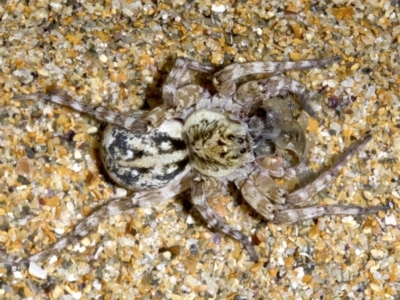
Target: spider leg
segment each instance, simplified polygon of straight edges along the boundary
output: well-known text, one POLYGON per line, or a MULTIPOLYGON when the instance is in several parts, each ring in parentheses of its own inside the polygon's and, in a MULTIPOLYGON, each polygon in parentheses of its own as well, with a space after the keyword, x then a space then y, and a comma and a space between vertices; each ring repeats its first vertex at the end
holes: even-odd
POLYGON ((189 70, 196 71, 202 73, 210 73, 214 71, 214 68, 203 65, 197 62, 191 61, 186 59, 178 58, 176 61, 165 82, 162 89, 162 96, 166 109, 175 108, 180 105, 179 100, 178 91, 182 85, 183 80, 188 73, 189 70))
POLYGON ((228 66, 216 73, 214 77, 214 84, 218 92, 221 97, 231 97, 236 91, 236 85, 235 80, 241 77, 254 74, 278 74, 286 71, 293 70, 310 69, 319 67, 337 62, 341 60, 341 56, 328 57, 330 58, 308 60, 293 62, 289 61, 283 62, 273 62, 269 61, 261 62, 235 63, 228 66))
POLYGON ((239 87, 234 97, 235 101, 243 106, 242 110, 245 114, 250 108, 253 103, 279 96, 284 96, 290 93, 296 95, 302 107, 311 117, 315 114, 310 104, 310 95, 305 85, 293 79, 275 76, 265 79, 246 82, 239 87))
POLYGON ((105 219, 110 217, 128 212, 135 208, 148 206, 163 202, 174 197, 189 188, 192 176, 188 167, 185 175, 169 185, 160 189, 138 192, 129 197, 113 199, 101 206, 90 215, 82 220, 72 231, 48 248, 26 258, 19 260, 14 260, 10 258, 2 258, 0 261, 0 266, 28 265, 30 263, 35 262, 40 262, 58 253, 69 245, 77 241, 86 236, 90 232, 95 229, 100 222, 105 219))
POLYGON ((207 188, 206 183, 201 176, 195 176, 193 180, 191 185, 192 193, 192 200, 194 205, 210 227, 212 227, 226 234, 242 243, 248 252, 251 260, 256 261, 258 260, 258 256, 248 236, 244 235, 241 231, 235 230, 228 226, 222 218, 216 214, 207 202, 206 195, 206 190, 207 188))
POLYGON ((251 177, 248 177, 240 187, 242 195, 246 201, 255 211, 263 216, 267 220, 274 220, 274 212, 276 208, 271 202, 268 197, 268 196, 273 188, 270 188, 270 191, 266 191, 267 195, 262 194, 256 184, 251 177))
POLYGON ((341 168, 346 165, 353 155, 370 141, 372 137, 368 136, 355 143, 352 145, 343 153, 339 157, 332 166, 331 168, 325 171, 321 174, 312 182, 304 187, 297 190, 293 192, 286 196, 286 204, 300 206, 310 201, 311 201, 312 197, 326 187, 333 179, 337 177, 341 168))
POLYGON ((72 100, 70 96, 59 90, 55 89, 48 93, 35 93, 27 95, 14 95, 12 99, 15 100, 37 100, 41 98, 47 101, 69 107, 79 112, 81 112, 91 116, 101 121, 123 127, 133 132, 142 133, 147 132, 147 123, 141 120, 148 112, 140 110, 135 111, 128 116, 121 115, 103 107, 98 107, 85 103, 72 100))
POLYGON ((387 208, 382 206, 369 207, 333 205, 329 206, 320 205, 289 209, 282 205, 273 205, 269 199, 272 195, 267 190, 267 193, 258 186, 249 178, 244 183, 241 189, 242 195, 249 204, 251 206, 266 219, 275 223, 293 223, 319 217, 325 215, 354 215, 375 214, 381 210, 386 212, 387 208))
POLYGON ((366 207, 357 206, 349 205, 350 206, 332 205, 325 206, 323 205, 317 205, 315 206, 305 207, 301 208, 289 209, 275 212, 275 216, 272 222, 281 223, 293 223, 306 220, 320 217, 326 215, 358 215, 375 214, 380 211, 386 211, 387 207, 382 206, 366 207))
POLYGON ((104 219, 115 215, 124 213, 135 207, 130 198, 117 198, 119 199, 114 199, 102 206, 80 222, 72 231, 52 245, 50 247, 35 254, 19 260, 5 259, 0 260, 0 265, 10 266, 17 265, 27 265, 31 263, 40 262, 58 253, 69 245, 84 237, 98 225, 104 219))
POLYGON ((314 195, 323 189, 333 178, 337 177, 340 170, 358 150, 371 140, 371 136, 368 136, 354 144, 343 153, 329 170, 325 171, 310 184, 286 196, 286 204, 292 206, 296 207, 292 209, 281 209, 275 212, 275 217, 272 221, 279 223, 292 223, 318 217, 325 215, 355 215, 374 214, 381 210, 386 211, 388 207, 381 206, 369 207, 365 207, 350 205, 349 206, 335 205, 328 206, 324 205, 318 205, 306 207, 299 207, 309 203, 314 195))
MULTIPOLYGON (((333 206, 319 205, 305 207, 301 207, 312 201, 314 195, 326 187, 333 178, 337 177, 340 170, 358 150, 371 140, 371 136, 368 136, 354 144, 343 153, 334 164, 331 169, 324 172, 312 182, 304 187, 290 194, 285 195, 268 175, 267 173, 259 171, 257 173, 250 174, 241 187, 242 194, 246 201, 258 212, 268 220, 278 223, 292 223, 325 215, 349 215, 374 214, 381 210, 386 211, 387 207, 382 206, 371 207, 331 205, 333 206)), ((306 168, 303 166, 296 171, 301 171, 306 168)))

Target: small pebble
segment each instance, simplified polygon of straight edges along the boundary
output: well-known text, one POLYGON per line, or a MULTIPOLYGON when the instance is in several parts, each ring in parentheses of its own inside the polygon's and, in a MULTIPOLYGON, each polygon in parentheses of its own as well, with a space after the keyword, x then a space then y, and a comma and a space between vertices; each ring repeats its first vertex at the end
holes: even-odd
POLYGON ((121 198, 126 196, 128 192, 127 191, 126 189, 119 187, 118 186, 115 190, 115 197, 117 198, 121 198))
POLYGON ((74 153, 74 157, 77 161, 78 160, 82 159, 82 155, 81 151, 80 151, 76 149, 75 149, 74 153))
POLYGON ((104 63, 106 63, 108 60, 107 56, 103 54, 99 56, 99 60, 104 63))
POLYGON ((56 227, 54 230, 56 234, 61 235, 63 235, 65 233, 65 229, 63 228, 56 227))
POLYGON ((36 264, 32 262, 29 264, 29 268, 28 270, 29 274, 35 277, 42 279, 46 279, 47 277, 47 272, 40 267, 36 264))
POLYGON ((341 82, 341 85, 344 87, 353 87, 354 85, 354 80, 351 78, 349 78, 341 82))
POLYGON ((92 126, 88 128, 87 131, 88 134, 93 134, 98 132, 98 128, 94 126, 92 126))
POLYGON ((212 4, 211 9, 213 12, 220 13, 224 12, 226 9, 227 8, 223 5, 218 5, 212 4))
POLYGON ((13 272, 14 277, 17 279, 21 279, 22 277, 22 273, 20 271, 17 271, 13 272))
POLYGON ((74 163, 72 167, 71 166, 71 170, 77 173, 81 172, 82 170, 82 168, 80 164, 78 163, 74 163))
POLYGON ((397 224, 396 217, 392 214, 385 216, 385 221, 386 225, 391 225, 396 226, 397 224))

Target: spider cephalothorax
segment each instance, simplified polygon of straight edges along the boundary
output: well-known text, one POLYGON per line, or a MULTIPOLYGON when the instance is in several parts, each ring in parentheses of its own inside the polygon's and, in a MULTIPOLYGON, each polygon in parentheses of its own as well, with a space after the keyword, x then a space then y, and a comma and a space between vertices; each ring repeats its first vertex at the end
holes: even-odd
POLYGON ((193 166, 197 171, 206 176, 219 177, 226 176, 244 164, 253 161, 254 157, 252 147, 252 143, 247 124, 239 121, 230 119, 227 115, 221 112, 208 109, 201 109, 190 114, 185 121, 184 128, 187 145, 188 146, 193 166))
MULTIPOLYGON (((269 221, 291 223, 330 214, 373 214, 384 207, 335 206, 315 205, 312 201, 313 196, 327 186, 354 154, 370 140, 369 136, 354 144, 336 160, 335 164, 328 170, 319 174, 314 181, 296 189, 296 178, 308 170, 306 159, 306 138, 303 130, 297 121, 296 110, 303 109, 309 114, 314 114, 306 87, 293 79, 277 76, 246 82, 236 87, 237 78, 260 73, 275 74, 290 70, 315 68, 340 61, 339 56, 324 59, 289 62, 258 62, 230 65, 216 73, 213 68, 194 62, 182 59, 177 60, 163 87, 162 95, 164 104, 150 111, 137 111, 125 117, 110 111, 71 100, 66 94, 56 91, 51 93, 14 96, 14 100, 43 99, 68 106, 108 123, 101 142, 101 154, 106 171, 116 183, 135 192, 132 196, 112 200, 81 222, 65 237, 49 248, 20 261, 26 263, 39 261, 60 250, 73 241, 84 236, 104 218, 138 207, 157 204, 190 188, 193 204, 209 225, 240 241, 247 250, 252 260, 257 260, 258 256, 248 236, 230 227, 208 204, 207 197, 221 193, 221 188, 229 181, 234 182, 246 201, 259 213, 269 221), (189 71, 212 74, 216 92, 213 96, 203 87, 183 81, 189 71), (273 178, 285 179, 288 184, 277 184, 273 178), (297 98, 299 104, 293 101, 292 96, 297 98)), ((10 259, 9 264, 17 263, 10 259)))

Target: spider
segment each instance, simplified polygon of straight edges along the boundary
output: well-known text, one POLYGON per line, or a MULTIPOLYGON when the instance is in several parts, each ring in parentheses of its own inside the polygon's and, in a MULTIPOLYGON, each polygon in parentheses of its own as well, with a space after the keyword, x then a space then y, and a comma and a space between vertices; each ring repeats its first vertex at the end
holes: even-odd
POLYGON ((210 196, 222 194, 228 182, 233 182, 247 202, 267 220, 279 223, 292 223, 322 216, 343 214, 348 215, 374 214, 385 207, 370 207, 329 205, 313 205, 312 197, 327 186, 354 154, 370 140, 370 136, 365 137, 348 148, 329 169, 318 175, 311 183, 295 188, 297 177, 308 169, 305 159, 307 150, 305 134, 296 120, 296 106, 310 115, 314 114, 310 104, 310 95, 305 86, 295 80, 280 76, 274 76, 263 79, 249 80, 237 85, 238 79, 257 74, 275 75, 286 71, 316 68, 340 61, 340 57, 290 62, 274 62, 268 61, 231 64, 219 71, 196 62, 178 58, 162 89, 163 104, 150 111, 139 110, 126 117, 105 109, 74 101, 66 94, 58 90, 27 95, 14 95, 14 100, 42 99, 66 106, 108 123, 101 140, 101 158, 107 173, 115 183, 134 192, 131 196, 111 200, 79 223, 72 231, 49 248, 23 259, 5 262, 11 265, 37 262, 57 253, 71 243, 85 236, 103 219, 139 207, 157 204, 190 189, 192 202, 208 225, 241 242, 252 260, 257 261, 258 256, 249 237, 239 231, 232 228, 212 209, 207 200, 210 196), (185 82, 191 72, 208 74, 212 79, 216 91, 213 95, 202 86, 185 82), (288 185, 280 185, 275 182, 275 178, 285 179, 288 185))

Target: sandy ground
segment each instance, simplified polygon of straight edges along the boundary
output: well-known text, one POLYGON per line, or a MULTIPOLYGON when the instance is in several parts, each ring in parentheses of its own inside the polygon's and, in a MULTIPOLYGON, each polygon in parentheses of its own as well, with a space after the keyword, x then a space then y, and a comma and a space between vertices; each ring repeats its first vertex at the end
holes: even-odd
POLYGON ((297 60, 341 55, 344 60, 324 68, 289 72, 283 75, 299 80, 312 91, 323 91, 324 95, 313 102, 318 121, 310 121, 306 131, 313 137, 314 145, 310 150, 310 162, 314 169, 331 164, 334 156, 368 133, 372 134, 372 141, 354 157, 327 189, 314 198, 324 204, 388 205, 389 210, 373 216, 341 217, 328 216, 294 225, 282 225, 266 222, 245 203, 225 196, 213 202, 215 209, 234 227, 252 236, 261 259, 258 263, 251 262, 239 243, 207 227, 197 214, 190 211, 187 197, 173 199, 156 207, 141 209, 104 220, 95 230, 81 241, 66 248, 56 256, 38 264, 39 271, 30 271, 26 268, 0 268, 0 298, 5 299, 283 299, 398 299, 400 275, 399 208, 400 189, 398 185, 400 140, 399 98, 400 84, 400 18, 398 1, 289 1, 218 1, 121 1, 3 1, 0 5, 0 246, 2 253, 18 259, 45 249, 67 232, 95 207, 125 192, 107 180, 101 170, 97 154, 101 122, 61 106, 41 101, 11 101, 12 94, 33 93, 54 86, 66 91, 76 100, 107 108, 122 114, 156 103, 160 98, 160 87, 177 57, 185 57, 219 68, 237 62, 268 60, 297 60))

